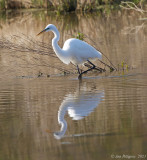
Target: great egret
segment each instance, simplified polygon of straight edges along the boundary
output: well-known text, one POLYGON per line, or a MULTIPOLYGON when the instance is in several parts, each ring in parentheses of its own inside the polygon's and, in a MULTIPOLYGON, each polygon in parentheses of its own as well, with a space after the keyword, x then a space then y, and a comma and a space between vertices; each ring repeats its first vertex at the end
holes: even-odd
POLYGON ((65 41, 63 48, 61 49, 59 45, 58 46, 58 42, 60 38, 60 34, 58 30, 55 25, 51 24, 48 24, 45 29, 41 31, 41 32, 36 35, 38 35, 43 34, 41 33, 51 31, 54 33, 54 37, 52 40, 52 45, 53 49, 57 56, 63 63, 68 64, 71 62, 72 63, 77 66, 77 69, 79 74, 79 78, 81 78, 83 73, 85 73, 91 70, 96 68, 96 66, 89 60, 92 59, 96 58, 100 59, 102 58, 102 54, 93 47, 87 43, 81 40, 75 38, 71 38, 65 41), (81 72, 78 65, 81 64, 85 63, 86 61, 91 65, 93 66, 88 69, 88 70, 81 72))

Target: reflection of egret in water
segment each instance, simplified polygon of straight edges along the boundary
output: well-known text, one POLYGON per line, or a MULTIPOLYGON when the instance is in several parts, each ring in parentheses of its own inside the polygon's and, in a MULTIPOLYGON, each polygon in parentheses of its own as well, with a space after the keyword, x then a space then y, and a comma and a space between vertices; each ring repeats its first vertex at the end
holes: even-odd
POLYGON ((58 115, 58 122, 61 126, 61 128, 59 132, 54 132, 54 137, 57 139, 59 139, 63 137, 67 129, 67 123, 64 117, 67 111, 70 117, 74 120, 80 120, 86 116, 88 116, 99 104, 104 96, 104 91, 102 90, 92 90, 92 87, 91 90, 87 89, 86 85, 85 87, 79 88, 81 89, 77 91, 73 94, 67 94, 64 99, 59 108, 58 115))

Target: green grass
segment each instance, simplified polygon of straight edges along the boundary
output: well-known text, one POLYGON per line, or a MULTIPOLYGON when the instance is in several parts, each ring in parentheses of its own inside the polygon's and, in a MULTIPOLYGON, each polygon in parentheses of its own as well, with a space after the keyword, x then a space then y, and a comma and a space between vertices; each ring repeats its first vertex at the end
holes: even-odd
POLYGON ((5 0, 0 0, 0 10, 6 9, 5 8, 5 0))

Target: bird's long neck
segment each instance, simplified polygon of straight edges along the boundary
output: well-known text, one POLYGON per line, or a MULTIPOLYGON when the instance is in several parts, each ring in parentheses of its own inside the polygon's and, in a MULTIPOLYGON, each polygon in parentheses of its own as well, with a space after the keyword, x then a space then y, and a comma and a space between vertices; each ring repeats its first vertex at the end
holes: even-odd
POLYGON ((58 44, 58 42, 60 38, 60 34, 58 30, 57 31, 57 27, 53 32, 54 34, 54 38, 52 39, 52 43, 53 49, 56 54, 61 61, 62 61, 67 57, 66 53, 62 50, 58 44))
POLYGON ((64 120, 60 123, 61 125, 60 133, 61 137, 64 136, 65 133, 67 129, 67 122, 64 120))
POLYGON ((58 122, 61 126, 61 128, 60 132, 61 132, 65 133, 67 128, 67 123, 65 119, 64 118, 65 115, 68 107, 67 106, 63 106, 61 105, 58 112, 58 122))
POLYGON ((53 32, 54 34, 54 38, 52 40, 52 45, 55 52, 56 53, 61 53, 62 51, 62 50, 58 44, 58 42, 60 38, 60 34, 58 30, 56 28, 53 32))
POLYGON ((65 115, 67 110, 67 106, 63 106, 61 105, 58 112, 58 122, 61 126, 61 128, 59 132, 55 132, 58 133, 56 137, 56 133, 55 136, 58 140, 59 139, 63 137, 67 129, 67 123, 65 119, 64 118, 65 115))

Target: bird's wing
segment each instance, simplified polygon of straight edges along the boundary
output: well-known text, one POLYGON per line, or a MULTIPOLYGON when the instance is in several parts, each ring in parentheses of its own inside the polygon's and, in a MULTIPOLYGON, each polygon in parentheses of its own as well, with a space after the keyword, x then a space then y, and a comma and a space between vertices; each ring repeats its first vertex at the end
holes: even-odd
POLYGON ((80 59, 96 58, 101 58, 101 53, 98 51, 93 47, 87 43, 83 41, 76 39, 72 38, 72 39, 67 40, 64 45, 63 48, 63 49, 68 50, 73 57, 82 58, 80 59))

